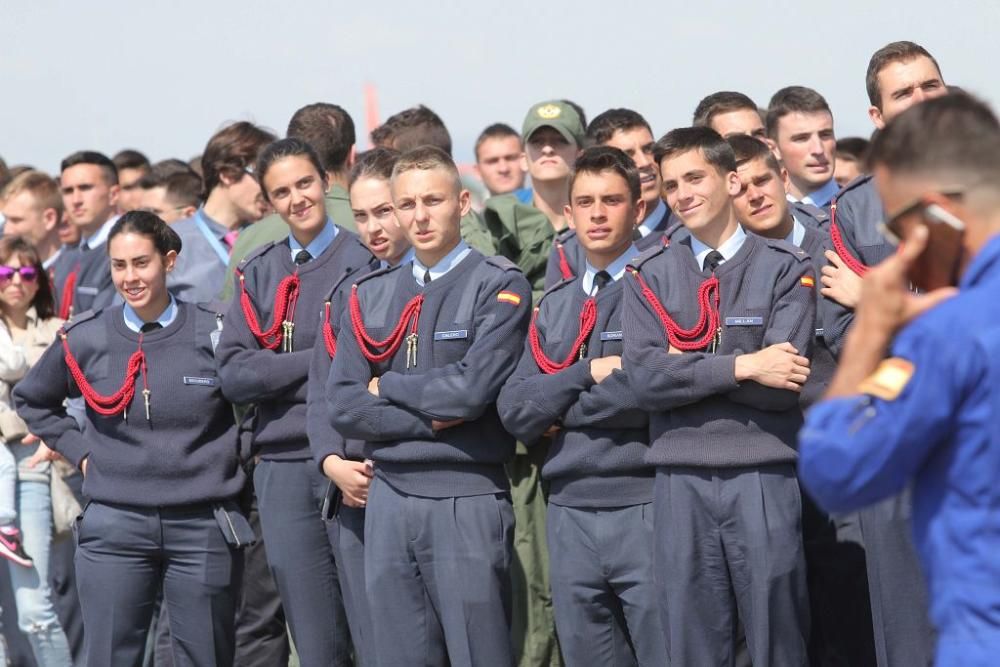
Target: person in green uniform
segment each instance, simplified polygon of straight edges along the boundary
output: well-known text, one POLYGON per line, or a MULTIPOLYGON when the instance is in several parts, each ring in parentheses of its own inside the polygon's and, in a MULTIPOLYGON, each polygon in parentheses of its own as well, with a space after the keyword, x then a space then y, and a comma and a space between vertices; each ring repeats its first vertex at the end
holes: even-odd
MULTIPOLYGON (((329 186, 325 196, 327 210, 335 224, 352 232, 357 232, 347 190, 347 177, 355 157, 355 130, 353 120, 347 112, 339 106, 327 103, 314 103, 301 108, 292 116, 287 129, 287 137, 304 140, 315 149, 323 163, 329 186)), ((287 224, 277 215, 271 215, 250 226, 241 233, 232 249, 225 286, 220 298, 227 302, 233 295, 235 267, 252 251, 270 242, 286 238, 288 234, 287 224)))

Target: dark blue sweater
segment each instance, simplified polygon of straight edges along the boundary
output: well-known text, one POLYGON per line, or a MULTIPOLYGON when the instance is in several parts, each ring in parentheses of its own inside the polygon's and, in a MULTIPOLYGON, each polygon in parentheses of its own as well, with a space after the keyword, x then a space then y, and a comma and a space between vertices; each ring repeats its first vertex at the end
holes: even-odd
POLYGON ((299 267, 293 263, 287 238, 273 243, 252 254, 241 263, 246 288, 254 307, 260 327, 266 330, 273 320, 276 288, 282 279, 298 270, 300 281, 299 294, 294 317, 293 347, 290 354, 263 348, 251 332, 241 307, 239 287, 232 302, 218 349, 219 371, 223 392, 233 403, 258 405, 253 445, 263 458, 294 460, 311 458, 306 426, 307 398, 307 376, 325 299, 332 285, 343 279, 345 275, 365 270, 376 261, 354 234, 341 228, 331 245, 318 257, 299 267))
MULTIPOLYGON (((734 371, 735 357, 781 342, 791 342, 802 356, 810 357, 815 335, 815 287, 802 284, 802 278, 816 279, 807 253, 783 241, 768 240, 749 234, 739 251, 715 271, 720 284, 721 342, 716 353, 698 352, 670 354, 663 324, 641 292, 636 276, 627 276, 623 319, 624 339, 623 367, 642 405, 650 409, 651 450, 647 461, 658 466, 748 467, 794 461, 796 436, 802 421, 797 392, 767 387, 752 381, 736 383, 734 371)), ((698 321, 697 289, 709 275, 700 271, 688 238, 643 255, 634 266, 673 319, 683 328, 692 328, 698 321)))
POLYGON ((116 292, 111 278, 110 263, 106 244, 102 244, 92 249, 85 248, 81 245, 76 252, 77 264, 75 268, 77 272, 76 284, 72 309, 74 313, 81 313, 90 310, 95 310, 107 307, 115 301, 116 292))
MULTIPOLYGON (((63 407, 64 399, 82 396, 68 370, 61 341, 56 341, 13 392, 19 413, 35 435, 76 465, 88 458, 84 493, 97 501, 150 507, 185 505, 231 498, 239 493, 246 481, 239 459, 239 438, 231 406, 220 391, 210 334, 217 326, 216 312, 178 301, 178 316, 168 327, 143 335, 150 395, 150 420, 146 421, 140 376, 126 421, 120 413, 104 417, 87 406, 82 429, 63 407)), ((108 396, 121 387, 129 357, 136 351, 140 335, 125 327, 121 305, 98 312, 83 313, 66 326, 69 348, 95 391, 108 396)))
POLYGON ((456 267, 421 289, 412 276, 412 263, 375 273, 359 280, 358 291, 365 329, 376 341, 386 338, 395 325, 406 303, 423 290, 424 300, 419 319, 416 367, 407 368, 406 342, 386 362, 372 363, 361 352, 348 314, 342 321, 337 351, 326 390, 334 426, 344 437, 366 441, 365 454, 376 462, 376 474, 404 493, 430 497, 451 497, 495 493, 509 488, 503 465, 514 454, 514 439, 502 428, 495 404, 500 388, 514 369, 521 354, 530 311, 531 290, 526 280, 514 263, 499 257, 486 259, 474 249, 456 267), (436 432, 432 428, 432 420, 464 419, 462 424, 436 432), (371 377, 380 376, 379 397, 368 392, 371 377))
MULTIPOLYGON (((527 342, 517 369, 501 390, 498 406, 504 426, 521 441, 533 445, 551 425, 558 423, 561 427, 554 438, 542 468, 542 476, 550 482, 549 501, 561 505, 591 507, 617 507, 652 502, 654 469, 644 462, 648 447, 648 416, 641 408, 623 370, 617 370, 598 384, 594 384, 590 369, 590 359, 622 354, 621 304, 623 278, 600 290, 596 297, 597 321, 586 343, 584 357, 558 373, 545 374, 540 369, 527 342)), ((536 322, 541 348, 550 359, 560 362, 565 359, 579 332, 581 311, 587 298, 581 287, 581 277, 558 283, 541 300, 536 322)))

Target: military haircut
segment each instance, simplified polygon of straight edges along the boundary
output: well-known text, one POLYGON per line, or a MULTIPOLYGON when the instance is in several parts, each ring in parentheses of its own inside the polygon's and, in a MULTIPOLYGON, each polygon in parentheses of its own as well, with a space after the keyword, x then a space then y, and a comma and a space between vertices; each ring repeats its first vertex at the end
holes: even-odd
POLYGON ((203 184, 200 176, 184 162, 178 159, 166 159, 153 165, 148 173, 140 180, 139 185, 144 191, 160 187, 164 188, 167 199, 176 206, 191 206, 198 207, 203 199, 203 184))
POLYGON ((791 113, 817 113, 824 112, 832 114, 830 107, 824 97, 816 91, 810 88, 802 86, 788 86, 777 91, 772 97, 768 106, 765 123, 767 136, 773 140, 777 138, 777 130, 780 119, 791 113))
POLYGON ((870 145, 870 141, 861 137, 846 137, 836 141, 836 153, 838 157, 844 156, 845 158, 860 162, 865 162, 870 145))
POLYGON ((739 134, 726 138, 727 142, 733 150, 737 167, 758 159, 764 160, 767 168, 780 175, 781 167, 768 145, 755 137, 739 134))
POLYGON ((420 146, 435 146, 450 155, 452 154, 452 144, 450 135, 443 121, 435 112, 422 104, 391 115, 383 124, 373 130, 371 134, 372 143, 377 146, 396 150, 405 153, 420 146))
POLYGON ((64 206, 58 182, 47 174, 39 171, 29 169, 14 176, 0 191, 0 200, 5 200, 23 192, 27 192, 31 194, 39 210, 55 209, 61 216, 64 206))
POLYGON ((274 134, 247 121, 239 121, 226 126, 214 134, 209 141, 201 157, 201 165, 206 196, 222 183, 222 176, 225 175, 234 181, 240 180, 246 170, 252 167, 260 150, 276 139, 274 134))
POLYGON ((457 166, 449 154, 439 147, 428 145, 424 145, 402 154, 397 160, 392 170, 391 180, 395 181, 401 174, 415 170, 427 171, 432 170, 445 170, 454 180, 456 193, 462 191, 462 185, 457 166))
POLYGON ((568 194, 572 204, 572 191, 578 176, 582 174, 598 175, 607 172, 611 172, 623 178, 628 186, 630 197, 630 205, 634 206, 641 197, 641 187, 639 173, 634 161, 626 154, 618 148, 607 146, 593 146, 584 150, 576 160, 570 177, 568 194))
POLYGON ((348 180, 348 190, 361 178, 373 178, 387 182, 391 180, 393 169, 400 157, 400 153, 392 149, 378 147, 363 153, 359 156, 351 170, 348 180))
POLYGON ((654 147, 654 159, 662 167, 662 160, 695 150, 700 151, 705 160, 721 173, 735 172, 737 167, 734 153, 732 147, 714 130, 708 127, 700 126, 673 129, 658 140, 654 147))
POLYGON ((911 41, 897 41, 888 44, 875 52, 870 59, 866 75, 866 89, 871 105, 881 110, 882 106, 881 91, 879 87, 878 74, 889 65, 899 62, 908 62, 920 57, 925 57, 930 59, 941 77, 941 69, 935 58, 923 47, 911 41))
POLYGON ((494 123, 485 128, 480 134, 475 143, 474 152, 477 162, 479 159, 479 149, 485 141, 492 139, 498 139, 510 137, 516 138, 523 148, 522 136, 512 127, 504 123, 494 123))
POLYGON ((895 175, 924 177, 945 185, 972 188, 987 187, 1000 194, 1000 122, 987 104, 968 94, 956 93, 933 99, 911 107, 892 120, 872 142, 869 159, 872 164, 884 167, 895 175))
POLYGON ((716 115, 743 110, 747 110, 759 113, 758 107, 750 97, 742 93, 734 91, 720 91, 704 97, 698 104, 694 112, 692 122, 694 126, 706 127, 710 126, 712 120, 716 115))
POLYGON ((356 141, 355 125, 350 115, 341 106, 322 102, 304 106, 295 112, 289 122, 287 129, 287 136, 304 140, 312 146, 319 156, 326 171, 338 173, 345 171, 351 151, 356 141))
POLYGON ((124 149, 115 154, 112 160, 119 172, 126 169, 139 169, 147 171, 151 168, 151 164, 147 156, 135 149, 124 149))
POLYGON ((117 168, 112 160, 102 153, 95 151, 85 150, 73 153, 62 160, 60 167, 60 173, 64 172, 71 167, 84 164, 94 165, 100 167, 106 183, 109 186, 118 184, 118 173, 117 168))
POLYGON ((603 112, 594 118, 587 127, 586 137, 590 145, 600 145, 607 142, 619 131, 626 131, 644 128, 652 134, 652 130, 649 124, 642 115, 633 110, 624 108, 614 108, 603 112))

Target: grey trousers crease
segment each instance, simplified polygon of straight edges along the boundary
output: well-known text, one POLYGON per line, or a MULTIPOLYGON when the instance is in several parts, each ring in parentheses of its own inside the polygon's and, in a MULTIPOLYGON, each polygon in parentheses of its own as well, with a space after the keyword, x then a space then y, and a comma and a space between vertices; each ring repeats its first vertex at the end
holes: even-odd
POLYGON ((808 597, 801 529, 801 500, 793 464, 746 469, 674 467, 658 469, 655 488, 655 573, 661 608, 661 617, 671 664, 687 667, 733 665, 737 614, 744 627, 750 659, 754 665, 796 667, 807 664, 808 597))
POLYGON ((864 544, 874 631, 876 660, 879 667, 923 667, 934 663, 936 633, 929 620, 927 586, 912 541, 910 492, 905 492, 864 509, 859 512, 862 539, 864 544))
POLYGON ((340 667, 352 664, 350 638, 338 580, 336 564, 327 529, 320 512, 320 505, 328 484, 311 460, 265 460, 258 463, 253 474, 263 538, 266 544, 266 557, 279 593, 301 667, 340 667))
POLYGON ((355 663, 361 667, 372 667, 376 664, 374 658, 374 643, 371 617, 365 587, 364 550, 364 531, 366 510, 362 508, 353 508, 341 505, 336 520, 330 523, 330 536, 338 568, 338 576, 355 653, 355 663))
POLYGON ((598 509, 565 507, 549 503, 547 526, 555 620, 565 663, 569 667, 584 667, 589 665, 659 667, 667 664, 666 644, 663 637, 654 578, 653 553, 653 504, 649 503, 619 508, 598 509))
POLYGON ((162 584, 164 601, 170 617, 173 664, 180 667, 233 665, 235 638, 234 622, 238 582, 242 571, 242 555, 228 546, 210 507, 144 508, 91 502, 78 522, 77 534, 76 571, 85 628, 85 664, 89 667, 128 667, 141 665, 158 589, 162 584))
POLYGON ((508 493, 462 497, 430 498, 404 495, 376 476, 370 488, 365 521, 365 583, 373 624, 377 664, 381 667, 409 666, 510 667, 514 662, 511 638, 511 575, 513 512, 508 493))

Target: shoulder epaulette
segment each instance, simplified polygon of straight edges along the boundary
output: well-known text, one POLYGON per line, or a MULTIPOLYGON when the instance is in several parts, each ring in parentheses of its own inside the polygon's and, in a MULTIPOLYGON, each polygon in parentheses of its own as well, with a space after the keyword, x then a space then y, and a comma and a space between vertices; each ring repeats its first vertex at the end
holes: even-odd
POLYGON ((581 279, 576 276, 564 278, 555 283, 545 290, 539 298, 534 307, 540 307, 542 303, 548 295, 557 291, 568 285, 572 284, 581 279))
POLYGON ((503 256, 497 255, 485 258, 485 262, 504 271, 512 271, 521 272, 520 267, 515 263, 509 259, 503 256))
POLYGON ((556 242, 564 244, 576 236, 576 230, 568 227, 556 233, 555 240, 556 242))
POLYGON ((354 282, 358 285, 371 279, 389 274, 399 269, 404 266, 408 266, 410 262, 405 262, 394 266, 389 266, 367 273, 364 275, 357 278, 354 282))
POLYGON ((871 181, 873 177, 871 174, 862 174, 845 185, 841 189, 833 198, 833 202, 835 202, 844 196, 847 192, 858 189, 871 181))
POLYGON ((203 311, 218 316, 222 316, 229 310, 229 304, 220 300, 211 300, 213 301, 197 302, 192 305, 203 311))
POLYGON ((666 247, 662 245, 656 245, 645 251, 629 262, 629 266, 638 270, 647 262, 653 258, 662 254, 666 251, 666 247))
POLYGON ((251 262, 266 253, 274 247, 282 243, 283 239, 272 241, 256 248, 245 256, 240 262, 238 266, 239 270, 245 270, 245 267, 251 262))
POLYGON ((663 236, 670 239, 681 230, 686 229, 681 221, 677 221, 670 224, 663 232, 663 236))
POLYGON ((63 330, 68 331, 80 324, 94 319, 102 313, 104 309, 97 309, 95 310, 88 310, 77 314, 73 314, 70 320, 63 324, 63 330))
POLYGON ((782 252, 789 254, 801 262, 809 261, 809 255, 806 251, 783 239, 774 239, 758 237, 768 246, 782 252))
POLYGON ((830 222, 830 216, 828 212, 818 207, 800 202, 794 202, 791 206, 795 214, 800 214, 805 224, 820 228, 825 228, 830 222))

